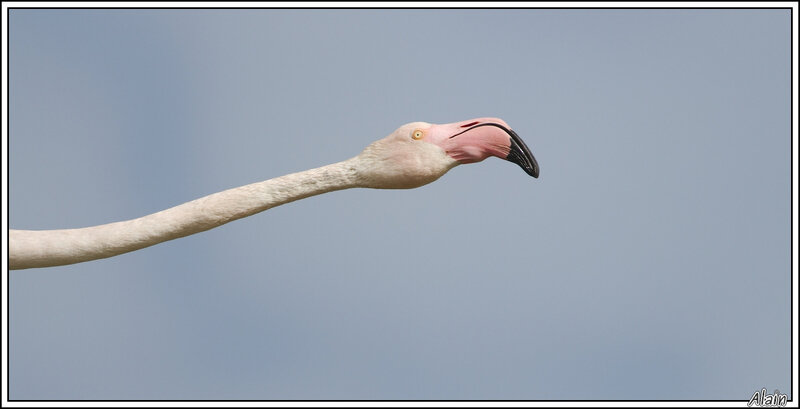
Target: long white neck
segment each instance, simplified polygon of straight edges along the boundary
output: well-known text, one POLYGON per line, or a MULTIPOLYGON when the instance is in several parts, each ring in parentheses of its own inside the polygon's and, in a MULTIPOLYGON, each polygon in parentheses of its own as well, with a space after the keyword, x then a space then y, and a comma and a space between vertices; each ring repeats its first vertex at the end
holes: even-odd
POLYGON ((36 231, 24 230, 9 230, 9 269, 19 269, 63 265, 110 257, 207 230, 241 218, 246 217, 289 202, 332 191, 363 186, 359 179, 358 167, 359 156, 345 161, 219 192, 159 212, 135 219, 78 229, 36 231))

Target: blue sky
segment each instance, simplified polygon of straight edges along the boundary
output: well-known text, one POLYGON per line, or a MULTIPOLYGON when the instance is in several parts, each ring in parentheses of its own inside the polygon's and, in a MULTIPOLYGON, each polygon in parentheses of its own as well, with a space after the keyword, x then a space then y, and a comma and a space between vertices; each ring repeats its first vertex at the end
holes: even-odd
POLYGON ((207 232, 113 258, 69 266, 10 272, 9 399, 620 399, 747 400, 761 387, 790 391, 790 145, 790 10, 10 10, 9 20, 9 224, 14 229, 48 229, 82 227, 138 217, 221 190, 343 160, 409 121, 445 123, 483 116, 503 117, 522 137, 539 160, 541 177, 533 180, 514 164, 495 159, 457 167, 435 183, 411 191, 347 190, 302 200, 207 232))

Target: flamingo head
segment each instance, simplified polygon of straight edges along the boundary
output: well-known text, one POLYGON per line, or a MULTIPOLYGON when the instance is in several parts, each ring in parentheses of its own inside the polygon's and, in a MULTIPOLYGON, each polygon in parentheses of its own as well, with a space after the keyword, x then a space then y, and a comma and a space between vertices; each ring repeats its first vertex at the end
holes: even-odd
POLYGON ((424 122, 414 122, 403 125, 388 136, 369 145, 358 157, 362 159, 359 173, 366 187, 395 189, 404 188, 414 188, 433 182, 457 165, 479 162, 491 156, 495 156, 518 164, 524 171, 535 178, 539 175, 538 163, 522 139, 500 118, 477 118, 470 120, 446 124, 432 124, 424 122))

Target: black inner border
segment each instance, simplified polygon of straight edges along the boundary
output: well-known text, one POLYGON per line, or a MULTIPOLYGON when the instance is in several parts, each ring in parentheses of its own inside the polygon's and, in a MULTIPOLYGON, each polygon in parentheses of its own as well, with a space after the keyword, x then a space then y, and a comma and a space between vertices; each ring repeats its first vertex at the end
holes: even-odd
MULTIPOLYGON (((118 7, 10 7, 7 10, 7 20, 5 41, 8 51, 10 16, 11 10, 152 10, 249 10, 253 9, 298 10, 327 10, 331 9, 344 10, 462 10, 580 10, 789 10, 791 28, 794 22, 793 9, 789 7, 701 7, 694 8, 678 7, 585 7, 578 8, 560 7, 435 7, 428 8, 414 7, 317 7, 311 8, 295 7, 118 7)), ((185 402, 360 402, 536 402, 745 402, 749 399, 733 400, 559 400, 555 401, 549 400, 357 400, 243 400, 130 400, 11 400, 10 380, 6 379, 7 402, 185 402)), ((793 354, 794 336, 794 311, 791 299, 792 308, 790 314, 790 360, 793 369, 795 363, 793 354)), ((6 333, 6 339, 8 350, 8 358, 5 363, 10 378, 11 345, 8 328, 2 328, 6 333)), ((794 225, 793 213, 790 211, 790 252, 789 257, 793 261, 792 249, 794 249, 793 233, 794 225)), ((9 286, 6 286, 6 318, 9 323, 10 296, 9 286)), ((790 176, 790 210, 792 209, 791 203, 794 193, 794 175, 793 170, 790 176)), ((9 107, 6 106, 7 123, 6 128, 9 144, 11 139, 9 124, 11 120, 9 107)), ((790 67, 794 56, 794 35, 790 40, 790 67)), ((794 141, 790 133, 790 164, 794 157, 794 141)), ((9 253, 9 227, 5 225, 6 252, 9 253)), ((5 151, 6 175, 10 175, 9 153, 5 151)), ((7 61, 7 88, 11 88, 10 75, 10 62, 7 61)), ((790 271, 790 296, 794 295, 794 284, 792 271, 790 271)), ((790 101, 790 112, 795 113, 793 97, 790 101)), ((790 389, 794 384, 793 373, 790 369, 790 389)), ((794 92, 793 75, 790 79, 791 92, 794 92)), ((6 204, 10 218, 8 195, 6 194, 6 204)), ((792 114, 790 130, 795 130, 792 114)), ((795 395, 787 402, 795 403, 795 395)), ((12 279, 8 269, 8 282, 12 279)))

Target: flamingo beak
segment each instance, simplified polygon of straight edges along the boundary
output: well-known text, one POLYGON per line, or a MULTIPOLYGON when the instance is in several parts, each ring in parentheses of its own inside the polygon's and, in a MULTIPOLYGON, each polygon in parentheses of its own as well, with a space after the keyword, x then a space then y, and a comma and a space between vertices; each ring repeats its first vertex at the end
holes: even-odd
POLYGON ((539 165, 530 150, 521 138, 512 130, 508 128, 502 127, 510 135, 510 151, 505 159, 511 162, 516 163, 527 173, 533 177, 538 179, 539 173, 539 165))
POLYGON ((454 159, 461 163, 472 163, 479 162, 490 156, 498 157, 517 164, 527 173, 535 178, 539 177, 539 166, 535 158, 523 140, 502 120, 498 118, 477 118, 472 120, 442 125, 433 125, 429 130, 431 141, 439 146, 454 159))

